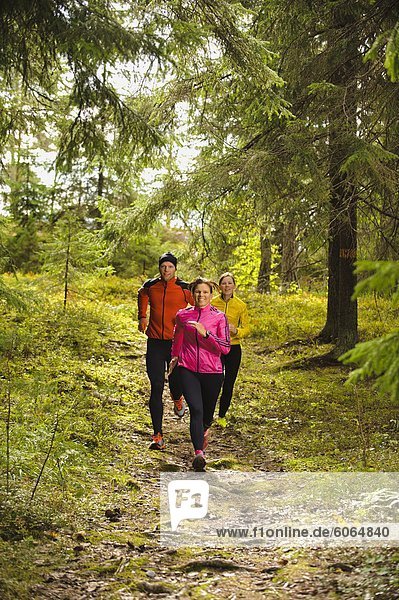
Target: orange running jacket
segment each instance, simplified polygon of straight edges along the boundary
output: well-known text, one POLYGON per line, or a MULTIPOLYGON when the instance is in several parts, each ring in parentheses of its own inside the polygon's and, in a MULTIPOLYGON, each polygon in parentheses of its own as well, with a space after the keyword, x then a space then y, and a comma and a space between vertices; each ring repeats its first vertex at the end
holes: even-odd
POLYGON ((150 338, 169 340, 173 339, 173 334, 176 314, 179 309, 186 308, 188 304, 194 305, 192 296, 188 288, 188 283, 176 277, 165 283, 160 276, 146 281, 138 291, 138 319, 146 317, 147 309, 149 303, 150 307, 149 323, 145 334, 150 338))

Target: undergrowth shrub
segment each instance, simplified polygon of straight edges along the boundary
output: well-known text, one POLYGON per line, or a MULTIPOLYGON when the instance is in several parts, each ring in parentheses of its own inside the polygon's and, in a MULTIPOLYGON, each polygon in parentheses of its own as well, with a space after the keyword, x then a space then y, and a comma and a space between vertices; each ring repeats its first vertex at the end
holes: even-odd
POLYGON ((33 504, 29 503, 29 497, 20 489, 16 489, 11 497, 0 492, 0 540, 7 541, 17 541, 29 536, 36 537, 40 537, 45 533, 50 531, 65 524, 64 520, 60 517, 60 513, 54 510, 54 496, 52 499, 52 504, 48 502, 42 502, 33 504))
POLYGON ((282 295, 273 294, 268 295, 255 293, 247 297, 251 318, 251 335, 273 345, 290 340, 309 337, 316 334, 321 329, 325 315, 326 300, 324 296, 312 295, 304 292, 299 294, 282 295))
MULTIPOLYGON (((251 334, 253 338, 261 338, 270 345, 276 345, 289 341, 301 339, 307 340, 316 336, 321 330, 325 322, 327 303, 327 299, 325 295, 309 293, 300 291, 296 294, 280 295, 276 294, 262 294, 254 293, 242 296, 248 303, 251 319, 251 334)), ((390 330, 399 316, 399 310, 393 306, 389 299, 370 294, 359 299, 359 334, 362 339, 376 337, 390 330)))
MULTIPOLYGON (((15 504, 15 511, 10 513, 6 528, 12 533, 26 529, 39 530, 33 516, 35 504, 59 497, 61 503, 82 495, 90 482, 91 472, 112 453, 115 442, 115 424, 118 420, 119 400, 129 389, 137 389, 137 381, 123 375, 115 357, 115 346, 109 343, 117 339, 134 349, 132 336, 131 306, 115 306, 98 300, 88 300, 84 295, 69 302, 67 311, 63 310, 61 296, 57 293, 52 294, 42 281, 28 277, 25 285, 35 299, 28 311, 2 306, 0 340, 0 463, 0 493, 4 503, 12 503, 12 497, 25 500, 15 504)), ((23 283, 20 279, 16 285, 23 289, 23 283)))

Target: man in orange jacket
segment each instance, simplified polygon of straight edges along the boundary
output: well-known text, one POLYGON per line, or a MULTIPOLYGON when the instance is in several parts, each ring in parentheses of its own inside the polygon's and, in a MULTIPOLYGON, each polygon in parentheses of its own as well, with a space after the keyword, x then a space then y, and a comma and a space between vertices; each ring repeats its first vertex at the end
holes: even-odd
MULTIPOLYGON (((163 411, 162 395, 164 387, 165 373, 168 369, 171 358, 171 348, 176 314, 179 309, 186 308, 188 304, 193 304, 193 300, 187 283, 176 277, 177 259, 172 253, 168 252, 159 257, 159 266, 160 276, 146 281, 138 291, 138 305, 139 331, 147 335, 146 367, 151 386, 151 392, 149 404, 154 433, 152 437, 151 449, 161 450, 165 448, 162 429, 163 411), (150 308, 149 320, 147 315, 148 304, 150 308)), ((183 396, 177 368, 169 377, 169 387, 174 406, 174 413, 181 418, 185 414, 186 406, 183 396)))

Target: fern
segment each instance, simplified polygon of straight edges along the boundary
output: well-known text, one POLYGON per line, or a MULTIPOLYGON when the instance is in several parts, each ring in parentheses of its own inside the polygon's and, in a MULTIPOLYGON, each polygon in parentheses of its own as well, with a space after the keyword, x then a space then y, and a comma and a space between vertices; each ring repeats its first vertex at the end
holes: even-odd
MULTIPOLYGON (((351 384, 373 376, 376 380, 376 387, 382 393, 388 393, 394 401, 399 400, 399 329, 394 331, 381 337, 358 344, 352 349, 341 356, 340 360, 345 364, 354 364, 359 365, 349 376, 347 383, 351 384)), ((371 272, 370 277, 358 283, 355 289, 355 297, 366 291, 388 294, 395 305, 399 303, 399 262, 381 261, 362 261, 357 264, 357 273, 371 272)))
POLYGON ((399 81, 399 21, 393 29, 389 38, 386 49, 386 56, 385 60, 384 65, 387 70, 387 72, 390 77, 392 82, 396 82, 399 81))
POLYGON ((358 283, 355 289, 354 297, 358 297, 362 292, 376 292, 382 294, 389 294, 392 301, 396 305, 399 301, 399 262, 391 261, 359 261, 356 266, 356 274, 369 273, 369 276, 358 283))

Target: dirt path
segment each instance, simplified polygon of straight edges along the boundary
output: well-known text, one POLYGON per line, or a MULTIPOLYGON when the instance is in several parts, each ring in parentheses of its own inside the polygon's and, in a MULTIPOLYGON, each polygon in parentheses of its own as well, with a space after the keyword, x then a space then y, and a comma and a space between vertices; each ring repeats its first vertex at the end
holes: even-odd
MULTIPOLYGON (((182 421, 174 416, 170 400, 165 398, 164 430, 167 447, 164 452, 148 451, 149 429, 145 426, 132 432, 128 420, 119 426, 120 455, 115 457, 116 466, 121 474, 119 482, 99 484, 98 497, 93 497, 93 509, 80 520, 81 531, 60 531, 50 543, 37 545, 34 562, 43 580, 31 586, 28 597, 60 600, 157 598, 204 598, 227 599, 262 598, 293 599, 310 597, 351 600, 355 598, 391 600, 399 597, 394 585, 393 550, 366 552, 360 549, 268 549, 260 548, 242 549, 168 549, 159 546, 159 471, 187 471, 191 469, 192 451, 188 430, 188 414, 182 421)), ((261 440, 247 439, 231 426, 226 428, 214 427, 208 453, 208 470, 235 467, 250 470, 280 470, 280 464, 272 460, 261 440)), ((146 411, 146 399, 143 392, 142 405, 146 411)))

